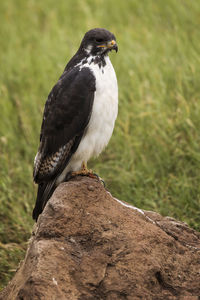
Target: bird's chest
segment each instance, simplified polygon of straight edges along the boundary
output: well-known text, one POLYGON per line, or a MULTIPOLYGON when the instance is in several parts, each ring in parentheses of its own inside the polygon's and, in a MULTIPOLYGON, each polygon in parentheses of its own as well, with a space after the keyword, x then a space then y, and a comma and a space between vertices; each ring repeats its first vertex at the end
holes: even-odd
POLYGON ((90 68, 94 75, 96 80, 96 89, 95 93, 93 106, 91 118, 93 117, 95 120, 103 118, 106 123, 108 122, 114 124, 118 111, 118 89, 116 75, 113 67, 108 57, 106 63, 105 67, 100 67, 96 64, 90 64, 90 68))
POLYGON ((80 169, 82 161, 86 162, 92 157, 98 156, 108 143, 111 137, 113 130, 118 111, 118 90, 117 81, 116 77, 115 72, 109 58, 107 58, 106 65, 103 67, 99 68, 98 64, 88 62, 88 63, 83 66, 89 68, 92 73, 94 74, 96 91, 95 92, 92 110, 89 122, 79 145, 71 160, 69 169, 76 170, 80 169))
POLYGON ((90 137, 93 142, 94 147, 92 155, 97 156, 103 149, 108 143, 113 131, 115 122, 117 116, 118 110, 118 89, 116 75, 112 65, 108 57, 105 66, 100 68, 97 64, 91 64, 90 68, 94 75, 96 80, 96 88, 91 116, 86 134, 90 137))
POLYGON ((108 57, 108 59, 105 66, 100 68, 97 64, 91 66, 91 69, 95 76, 96 80, 96 84, 95 101, 94 106, 98 101, 98 105, 103 104, 104 108, 105 111, 105 107, 106 108, 110 109, 113 114, 113 115, 117 114, 118 100, 118 91, 116 75, 113 67, 109 59, 108 57), (109 108, 112 106, 112 109, 109 108))

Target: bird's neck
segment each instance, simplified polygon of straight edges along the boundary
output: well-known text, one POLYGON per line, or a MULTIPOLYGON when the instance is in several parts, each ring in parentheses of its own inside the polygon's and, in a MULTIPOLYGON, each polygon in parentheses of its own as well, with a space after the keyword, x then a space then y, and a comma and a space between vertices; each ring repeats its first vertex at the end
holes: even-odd
POLYGON ((71 59, 68 63, 65 68, 65 72, 69 70, 75 66, 81 64, 89 64, 93 63, 98 65, 100 68, 105 66, 108 58, 108 54, 98 54, 94 55, 90 53, 89 53, 84 49, 79 48, 79 49, 77 52, 71 59))

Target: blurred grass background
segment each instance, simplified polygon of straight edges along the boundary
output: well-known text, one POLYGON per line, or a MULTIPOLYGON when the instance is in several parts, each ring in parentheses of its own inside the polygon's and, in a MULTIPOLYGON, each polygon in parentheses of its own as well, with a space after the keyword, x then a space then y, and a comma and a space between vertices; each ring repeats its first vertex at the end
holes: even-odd
POLYGON ((4 286, 12 276, 20 260, 23 259, 27 241, 30 236, 33 223, 31 215, 35 199, 36 188, 32 181, 32 167, 35 154, 37 150, 43 109, 49 91, 56 82, 69 58, 75 53, 85 32, 93 27, 105 27, 116 35, 119 47, 118 55, 112 54, 111 58, 117 74, 119 86, 119 113, 114 134, 107 149, 99 158, 92 161, 90 165, 106 182, 107 186, 114 196, 147 210, 153 210, 186 222, 195 229, 200 228, 200 93, 200 2, 184 0, 145 0, 141 1, 135 0, 60 0, 56 2, 52 0, 41 1, 31 0, 5 0, 0 3, 0 139, 0 287, 4 286))

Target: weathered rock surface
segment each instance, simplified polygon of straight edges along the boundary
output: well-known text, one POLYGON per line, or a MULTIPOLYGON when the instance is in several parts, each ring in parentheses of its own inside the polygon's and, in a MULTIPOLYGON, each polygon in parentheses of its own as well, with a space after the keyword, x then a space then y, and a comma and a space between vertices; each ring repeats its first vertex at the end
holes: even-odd
POLYGON ((136 299, 199 299, 200 291, 200 235, 183 223, 167 217, 163 217, 156 213, 139 210, 112 197, 104 188, 99 181, 86 177, 78 177, 71 181, 61 184, 56 190, 39 219, 32 236, 26 256, 12 280, 0 295, 0 299, 7 300, 88 300, 99 299, 116 300, 125 299, 129 300, 136 299))

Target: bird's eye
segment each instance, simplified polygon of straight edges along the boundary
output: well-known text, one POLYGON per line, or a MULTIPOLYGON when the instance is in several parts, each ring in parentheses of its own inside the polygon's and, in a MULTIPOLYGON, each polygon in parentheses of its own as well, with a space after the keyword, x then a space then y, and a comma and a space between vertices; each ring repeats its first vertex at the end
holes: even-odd
POLYGON ((95 41, 99 43, 103 42, 103 39, 99 38, 95 39, 95 41))

